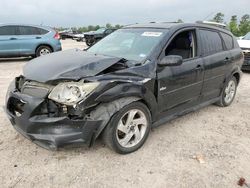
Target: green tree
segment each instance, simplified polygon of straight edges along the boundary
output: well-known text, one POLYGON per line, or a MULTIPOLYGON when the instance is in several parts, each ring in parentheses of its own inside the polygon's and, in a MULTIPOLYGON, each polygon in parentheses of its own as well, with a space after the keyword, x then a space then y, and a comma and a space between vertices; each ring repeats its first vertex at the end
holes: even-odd
POLYGON ((79 27, 78 30, 79 33, 83 33, 88 31, 89 30, 85 27, 79 27))
POLYGON ((219 23, 223 23, 224 21, 224 14, 220 12, 216 14, 212 20, 213 21, 219 23))
POLYGON ((99 27, 101 26, 97 25, 95 26, 95 30, 97 30, 101 28, 99 27))
POLYGON ((123 27, 122 25, 117 24, 113 27, 116 29, 119 29, 123 27))
POLYGON ((184 23, 182 19, 178 19, 177 22, 180 23, 184 23))
POLYGON ((91 25, 88 26, 88 31, 94 31, 95 30, 95 26, 91 25))
POLYGON ((109 23, 107 23, 106 26, 106 28, 111 29, 112 27, 113 26, 109 23))
POLYGON ((238 15, 233 15, 231 18, 230 23, 229 21, 229 26, 230 30, 235 36, 239 36, 240 34, 238 25, 237 16, 238 15))
POLYGON ((250 33, 250 15, 248 14, 244 14, 246 15, 243 15, 240 21, 239 27, 240 35, 243 36, 247 34, 249 31, 250 33))

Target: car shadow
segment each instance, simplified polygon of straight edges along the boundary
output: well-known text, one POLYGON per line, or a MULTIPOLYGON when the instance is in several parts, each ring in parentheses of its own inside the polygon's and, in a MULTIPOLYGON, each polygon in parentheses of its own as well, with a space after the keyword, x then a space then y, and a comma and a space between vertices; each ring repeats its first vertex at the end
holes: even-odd
POLYGON ((34 58, 30 57, 22 57, 20 58, 0 58, 0 63, 12 63, 21 62, 25 62, 30 60, 34 58))
POLYGON ((248 73, 249 75, 250 71, 250 70, 242 70, 243 73, 248 73))

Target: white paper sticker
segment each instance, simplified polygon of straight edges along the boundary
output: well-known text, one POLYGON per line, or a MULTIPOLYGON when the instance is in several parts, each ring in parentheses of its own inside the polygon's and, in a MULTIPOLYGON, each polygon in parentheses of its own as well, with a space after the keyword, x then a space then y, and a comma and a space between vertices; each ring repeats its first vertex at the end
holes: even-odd
POLYGON ((145 32, 141 35, 143 36, 152 37, 158 37, 162 35, 162 32, 145 32))
POLYGON ((138 56, 142 57, 146 57, 146 54, 141 54, 138 56))

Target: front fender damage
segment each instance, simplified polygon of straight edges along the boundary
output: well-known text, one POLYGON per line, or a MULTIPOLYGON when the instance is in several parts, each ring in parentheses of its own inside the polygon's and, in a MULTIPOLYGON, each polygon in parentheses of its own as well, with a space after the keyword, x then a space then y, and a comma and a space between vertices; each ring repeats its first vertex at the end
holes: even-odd
POLYGON ((101 120, 102 122, 95 134, 93 141, 97 138, 104 129, 108 123, 111 117, 117 112, 125 106, 133 102, 140 100, 140 98, 136 97, 126 97, 128 98, 124 98, 118 99, 112 102, 103 103, 99 104, 96 108, 87 115, 87 119, 91 120, 92 121, 97 121, 101 120))

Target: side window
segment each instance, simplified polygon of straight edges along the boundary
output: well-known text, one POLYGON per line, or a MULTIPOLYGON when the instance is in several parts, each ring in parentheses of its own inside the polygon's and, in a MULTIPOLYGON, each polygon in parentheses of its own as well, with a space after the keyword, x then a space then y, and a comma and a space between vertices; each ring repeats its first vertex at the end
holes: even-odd
POLYGON ((221 33, 221 35, 223 39, 227 50, 229 50, 233 49, 234 45, 233 47, 233 38, 229 35, 225 33, 221 33))
POLYGON ((40 33, 38 29, 39 28, 27 26, 19 26, 20 35, 39 35, 40 33))
POLYGON ((219 52, 223 51, 223 47, 221 38, 217 32, 208 30, 201 29, 200 32, 201 41, 203 46, 202 46, 203 48, 202 49, 203 55, 208 55, 219 52))
POLYGON ((197 55, 197 45, 195 31, 193 30, 188 30, 190 31, 185 31, 180 33, 176 36, 174 38, 170 43, 166 49, 165 52, 165 56, 172 55, 177 55, 182 56, 183 59, 187 59, 196 57, 197 55))
POLYGON ((1 36, 6 35, 16 35, 16 26, 4 26, 0 27, 0 35, 3 35, 1 36))
POLYGON ((105 34, 109 34, 113 32, 113 30, 109 29, 105 31, 105 34))

